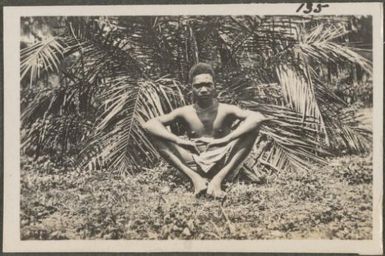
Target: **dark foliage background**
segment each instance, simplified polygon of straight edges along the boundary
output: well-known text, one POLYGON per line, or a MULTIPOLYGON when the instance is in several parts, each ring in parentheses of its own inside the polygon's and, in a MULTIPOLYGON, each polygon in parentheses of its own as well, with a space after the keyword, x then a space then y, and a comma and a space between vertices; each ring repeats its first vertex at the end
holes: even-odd
MULTIPOLYGON (((259 157, 255 157, 251 169, 256 163, 268 168, 307 168, 310 162, 322 162, 321 156, 349 153, 361 153, 370 150, 370 132, 358 126, 356 120, 357 108, 364 106, 370 107, 372 103, 371 64, 371 17, 342 16, 324 17, 276 16, 253 17, 245 16, 167 16, 149 17, 26 17, 22 19, 21 65, 22 103, 22 152, 36 158, 43 155, 48 155, 57 161, 83 167, 89 163, 94 169, 103 166, 124 172, 137 171, 144 165, 149 167, 158 162, 158 155, 144 135, 140 124, 153 117, 190 102, 190 90, 187 79, 188 69, 198 61, 211 63, 215 68, 220 101, 241 105, 273 117, 277 120, 263 129, 256 147, 259 157)), ((183 127, 171 127, 176 132, 183 133, 183 127)))

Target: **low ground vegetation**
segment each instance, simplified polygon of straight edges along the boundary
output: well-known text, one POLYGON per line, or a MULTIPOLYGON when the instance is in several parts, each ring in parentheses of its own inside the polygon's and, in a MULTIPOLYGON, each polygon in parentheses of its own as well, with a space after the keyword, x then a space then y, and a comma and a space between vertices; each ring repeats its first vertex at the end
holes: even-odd
POLYGON ((257 184, 244 180, 224 184, 229 195, 223 202, 206 197, 196 198, 192 195, 188 180, 166 164, 134 176, 102 170, 86 172, 81 172, 57 166, 48 159, 24 160, 21 173, 21 239, 51 240, 60 239, 371 239, 372 207, 372 163, 371 155, 360 155, 329 159, 329 165, 322 167, 314 166, 313 170, 302 174, 281 172, 266 176, 262 184, 257 184))

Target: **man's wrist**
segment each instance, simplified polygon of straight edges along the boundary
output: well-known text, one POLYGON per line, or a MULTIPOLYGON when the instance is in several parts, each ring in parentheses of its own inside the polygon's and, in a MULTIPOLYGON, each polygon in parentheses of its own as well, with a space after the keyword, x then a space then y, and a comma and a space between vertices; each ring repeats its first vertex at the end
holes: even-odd
POLYGON ((172 141, 176 144, 180 144, 181 138, 180 138, 176 136, 172 141))
POLYGON ((227 135, 226 138, 227 141, 230 142, 234 139, 231 133, 227 135))

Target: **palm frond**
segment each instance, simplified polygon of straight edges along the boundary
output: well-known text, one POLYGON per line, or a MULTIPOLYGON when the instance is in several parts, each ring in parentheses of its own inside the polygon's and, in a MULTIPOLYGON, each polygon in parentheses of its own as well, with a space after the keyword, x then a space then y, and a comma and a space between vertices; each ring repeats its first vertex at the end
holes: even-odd
MULTIPOLYGON (((268 139, 273 145, 265 148, 262 146, 262 151, 259 158, 251 164, 248 162, 245 168, 249 173, 254 172, 255 177, 260 176, 260 171, 261 165, 275 170, 284 172, 296 170, 303 172, 307 172, 311 170, 314 163, 325 164, 324 157, 330 155, 328 148, 323 143, 322 133, 313 127, 319 127, 319 119, 309 116, 304 120, 301 113, 286 107, 274 105, 262 104, 255 102, 247 101, 243 101, 242 105, 252 110, 261 112, 266 116, 274 119, 261 127, 260 134, 268 139)), ((261 149, 257 142, 257 150, 261 149)))
POLYGON ((289 67, 284 65, 277 66, 277 76, 280 82, 282 89, 283 97, 286 103, 290 108, 298 113, 302 114, 303 121, 309 117, 313 118, 317 120, 317 124, 311 124, 311 128, 315 129, 324 136, 326 143, 329 144, 329 140, 327 131, 325 125, 324 118, 320 110, 320 106, 316 97, 313 79, 308 67, 303 67, 303 72, 301 73, 289 67))
POLYGON ((336 111, 328 111, 328 113, 325 117, 325 121, 327 125, 327 131, 330 135, 331 141, 330 146, 330 150, 336 154, 347 153, 362 153, 369 152, 372 148, 372 132, 365 127, 361 127, 356 114, 357 113, 353 109, 339 109, 336 111))
POLYGON ((327 26, 320 24, 308 33, 304 35, 303 40, 299 43, 298 48, 303 54, 312 58, 319 62, 324 63, 328 61, 333 62, 343 62, 348 61, 357 64, 370 74, 372 73, 372 66, 370 60, 367 59, 359 54, 357 49, 340 44, 332 41, 337 38, 340 38, 349 33, 344 26, 327 26))
POLYGON ((86 119, 74 114, 62 116, 60 115, 51 115, 45 118, 40 118, 33 122, 30 126, 26 127, 21 130, 21 151, 36 157, 46 154, 48 154, 56 158, 64 158, 69 155, 77 154, 79 152, 81 144, 91 133, 92 123, 86 119))
POLYGON ((78 74, 83 76, 81 78, 91 84, 107 76, 107 78, 130 74, 134 77, 138 78, 143 76, 146 77, 146 70, 143 63, 134 56, 132 47, 133 43, 131 39, 124 34, 114 26, 108 26, 96 18, 89 18, 85 19, 76 17, 72 17, 67 19, 66 39, 72 47, 71 52, 79 52, 80 56, 71 68, 78 74))
POLYGON ((309 80, 291 68, 282 65, 277 67, 277 75, 280 83, 282 87, 283 97, 287 105, 292 109, 297 112, 302 114, 304 119, 308 116, 321 120, 322 118, 315 96, 311 87, 309 84, 309 80))
POLYGON ((103 159, 104 162, 108 162, 109 167, 113 169, 122 169, 129 160, 132 166, 147 165, 151 163, 157 159, 158 155, 145 133, 142 127, 143 123, 151 118, 161 115, 179 106, 184 105, 184 101, 177 82, 171 79, 164 78, 154 81, 133 81, 128 77, 118 77, 108 82, 112 85, 104 94, 105 95, 103 107, 103 111, 97 123, 94 135, 89 145, 82 153, 81 158, 88 160, 82 161, 81 165, 93 159, 103 159), (145 158, 147 163, 142 163, 145 158))
POLYGON ((30 77, 30 83, 40 76, 43 71, 48 71, 57 72, 59 69, 60 63, 66 50, 66 46, 61 42, 60 38, 56 37, 52 37, 43 41, 39 41, 32 45, 21 50, 20 54, 21 60, 20 71, 22 80, 28 73, 30 77))

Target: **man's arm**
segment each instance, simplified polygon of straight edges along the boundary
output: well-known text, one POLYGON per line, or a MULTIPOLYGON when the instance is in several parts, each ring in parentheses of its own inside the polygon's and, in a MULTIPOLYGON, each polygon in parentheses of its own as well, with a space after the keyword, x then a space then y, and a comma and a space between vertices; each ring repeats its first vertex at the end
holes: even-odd
POLYGON ((196 145, 192 142, 188 140, 184 140, 171 132, 165 127, 178 119, 182 117, 183 108, 178 108, 167 114, 151 119, 144 124, 143 127, 148 133, 157 137, 171 142, 184 147, 190 148, 198 152, 196 145))
POLYGON ((150 134, 161 138, 175 143, 180 138, 174 134, 167 129, 166 126, 169 125, 175 121, 180 117, 181 111, 180 109, 176 109, 171 112, 167 114, 153 118, 146 122, 143 126, 144 129, 150 134))
POLYGON ((230 106, 229 110, 231 114, 235 116, 235 118, 242 121, 236 129, 234 130, 229 134, 228 135, 229 141, 231 141, 240 137, 241 136, 258 128, 263 121, 269 120, 269 118, 267 118, 262 114, 259 112, 249 110, 245 110, 240 108, 236 106, 230 106))
POLYGON ((227 108, 228 114, 233 116, 237 119, 242 121, 237 128, 230 133, 226 136, 222 138, 216 139, 209 144, 209 146, 219 145, 226 144, 240 137, 245 134, 250 132, 258 128, 262 122, 270 119, 265 117, 264 115, 258 112, 248 110, 244 110, 236 106, 232 106, 228 105, 227 108))

